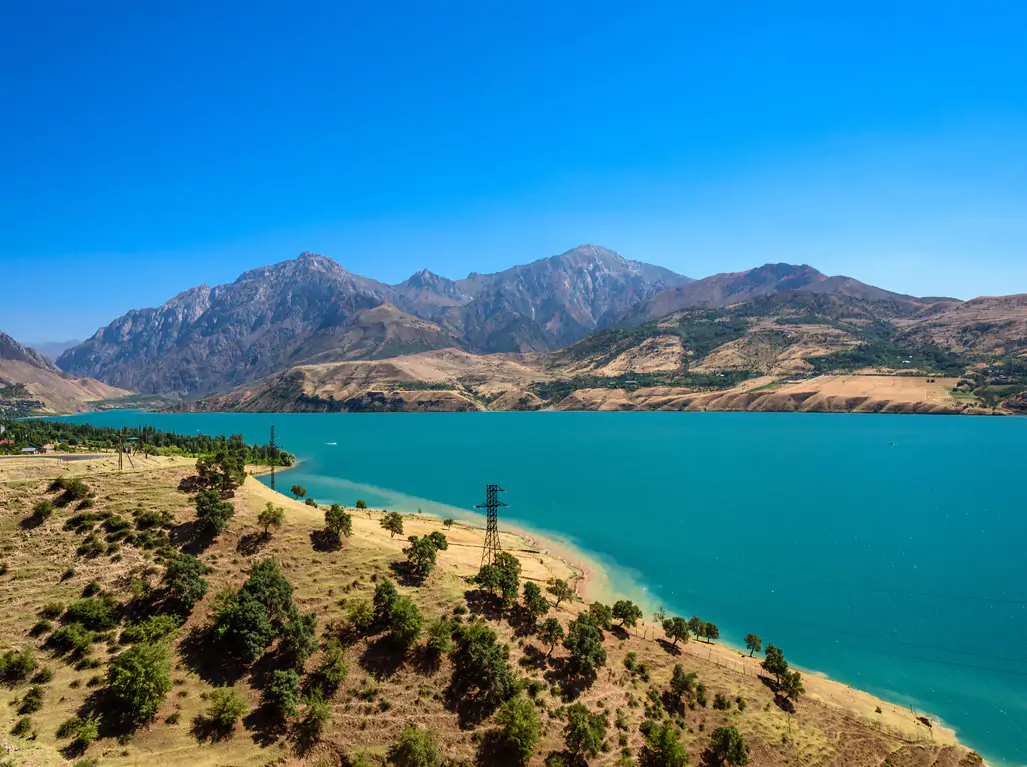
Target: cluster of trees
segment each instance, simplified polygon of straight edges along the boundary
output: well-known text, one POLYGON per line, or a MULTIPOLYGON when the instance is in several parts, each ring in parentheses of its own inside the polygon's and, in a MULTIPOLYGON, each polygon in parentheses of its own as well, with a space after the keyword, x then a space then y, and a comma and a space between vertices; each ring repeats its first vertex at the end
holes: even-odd
POLYGON ((476 582, 483 588, 493 595, 499 597, 501 608, 505 608, 513 604, 517 597, 519 591, 521 566, 519 560, 514 556, 506 552, 500 552, 493 563, 482 565, 476 578, 476 582))
POLYGON ((672 641, 672 646, 676 646, 679 641, 686 642, 693 636, 697 639, 705 639, 708 643, 719 638, 719 629, 715 624, 703 621, 697 615, 688 620, 679 616, 662 618, 662 628, 664 632, 672 641))
POLYGON ((246 581, 237 592, 229 590, 218 594, 213 621, 212 635, 221 647, 231 656, 244 663, 253 663, 277 638, 279 653, 295 667, 301 668, 309 656, 316 648, 316 613, 301 614, 292 600, 292 587, 282 573, 277 560, 269 557, 254 564, 246 581))
POLYGON ((52 444, 65 446, 70 449, 113 450, 123 443, 134 442, 138 451, 153 455, 176 455, 196 457, 224 451, 240 455, 245 464, 288 467, 294 463, 294 456, 276 446, 247 444, 239 433, 229 436, 186 435, 159 430, 149 426, 118 429, 52 420, 17 420, 0 418, 0 425, 4 426, 4 440, 13 440, 14 445, 4 445, 1 449, 6 452, 18 452, 24 447, 52 444))

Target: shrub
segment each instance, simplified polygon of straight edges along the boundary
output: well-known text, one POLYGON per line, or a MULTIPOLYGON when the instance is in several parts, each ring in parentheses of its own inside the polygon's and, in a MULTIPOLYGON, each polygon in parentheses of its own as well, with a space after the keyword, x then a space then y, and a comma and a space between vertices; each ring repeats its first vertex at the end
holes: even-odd
POLYGON ((317 684, 326 695, 330 695, 335 692, 345 679, 348 673, 349 667, 344 657, 342 644, 337 640, 329 640, 325 646, 320 663, 314 673, 317 684))
POLYGON ((197 522, 200 529, 212 535, 216 535, 223 531, 235 512, 232 502, 222 500, 219 492, 210 488, 199 493, 195 499, 197 514, 197 522))
POLYGON ((414 725, 407 725, 402 732, 399 739, 390 751, 389 755, 392 763, 396 767, 441 767, 442 761, 436 745, 434 735, 429 731, 420 729, 414 725))
POLYGON ((348 607, 347 614, 347 619, 356 631, 362 634, 368 633, 373 627, 375 619, 375 614, 373 609, 371 603, 366 600, 359 600, 348 607))
POLYGON ((33 654, 30 650, 7 650, 0 658, 0 680, 6 684, 13 685, 25 681, 37 667, 37 663, 33 654))
POLYGON ((76 572, 75 568, 71 567, 65 570, 62 574, 60 581, 63 582, 69 580, 76 576, 76 572))
POLYGON ((502 706, 496 717, 497 723, 500 727, 499 738, 502 744, 522 762, 529 760, 534 752, 540 739, 541 727, 536 707, 526 698, 517 697, 509 700, 502 706))
POLYGON ((306 736, 311 739, 318 739, 329 721, 331 714, 331 707, 323 698, 317 695, 312 695, 307 702, 307 709, 301 727, 306 736))
POLYGON ((18 710, 18 714, 30 714, 36 712, 42 707, 43 701, 43 689, 38 685, 33 685, 25 694, 22 698, 18 710))
POLYGON ((99 722, 94 714, 84 719, 74 716, 64 721, 57 729, 56 734, 57 739, 72 738, 72 750, 83 750, 99 737, 99 722))
POLYGON ((415 604, 408 597, 399 597, 393 603, 388 615, 389 637, 393 644, 402 649, 409 648, 421 633, 422 619, 420 612, 415 604))
POLYGON ((46 499, 44 499, 35 504, 32 516, 41 521, 48 519, 54 514, 54 506, 52 502, 46 499))
POLYGON ((121 643, 134 643, 145 642, 150 643, 159 641, 177 632, 181 625, 181 620, 175 615, 162 614, 152 616, 144 621, 126 626, 121 633, 121 643))
POLYGON ((735 727, 720 727, 715 730, 711 737, 709 749, 714 758, 714 763, 731 765, 735 767, 742 767, 748 764, 749 754, 749 748, 744 739, 735 727))
POLYGON ((64 605, 59 602, 50 602, 43 606, 39 613, 43 618, 54 619, 58 618, 64 612, 64 605))
POLYGON ((440 618, 428 625, 426 647, 431 653, 437 656, 450 652, 452 648, 452 637, 453 625, 450 621, 440 618))
POLYGON ((28 737, 32 730, 32 726, 31 717, 25 716, 18 720, 13 727, 11 731, 11 734, 18 737, 28 737))
POLYGON ((70 623, 58 629, 52 633, 47 641, 47 645, 62 653, 67 653, 75 657, 83 655, 89 651, 94 640, 94 635, 78 623, 70 623))
POLYGON ((268 683, 262 691, 262 705, 282 717, 294 716, 297 711, 297 706, 300 696, 300 679, 296 671, 291 669, 286 670, 276 669, 272 673, 268 683))
POLYGON ((31 679, 32 683, 37 684, 46 684, 53 680, 53 673, 48 667, 42 667, 31 679))
POLYGON ((119 605, 111 596, 104 594, 85 598, 72 603, 65 612, 63 619, 68 623, 79 623, 87 629, 101 631, 113 628, 119 621, 119 605))
POLYGON ((113 707, 125 722, 135 725, 144 723, 153 718, 171 687, 170 666, 168 649, 163 643, 139 643, 126 650, 110 662, 107 674, 107 691, 113 707))
POLYGON ((196 602, 205 596, 208 590, 208 584, 204 577, 208 570, 205 564, 195 557, 184 553, 177 553, 168 559, 162 583, 169 597, 182 612, 191 612, 196 602))
POLYGON ((600 750, 606 734, 607 722, 605 715, 592 714, 583 703, 575 703, 567 708, 567 722, 564 729, 565 743, 567 750, 579 760, 597 756, 600 750))
POLYGON ((245 702, 233 688, 221 687, 214 690, 210 695, 206 715, 213 725, 223 730, 229 730, 233 728, 236 722, 248 712, 245 702))

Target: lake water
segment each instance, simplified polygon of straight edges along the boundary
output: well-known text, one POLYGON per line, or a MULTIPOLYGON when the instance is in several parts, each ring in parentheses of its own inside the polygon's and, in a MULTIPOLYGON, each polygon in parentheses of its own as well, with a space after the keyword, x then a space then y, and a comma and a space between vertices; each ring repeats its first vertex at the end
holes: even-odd
POLYGON ((118 426, 144 423, 179 432, 242 433, 249 442, 265 442, 273 422, 281 445, 299 456, 303 464, 279 477, 279 490, 299 482, 320 502, 367 503, 398 510, 465 515, 484 498, 484 483, 497 482, 506 489, 501 521, 556 534, 602 559, 622 591, 686 616, 697 614, 720 625, 722 638, 737 645, 751 631, 783 648, 790 662, 933 715, 956 729, 963 741, 997 764, 1027 765, 1027 661, 1021 656, 1027 637, 1027 419, 866 415, 684 413, 260 414, 151 414, 124 411, 77 416, 71 420, 118 426))

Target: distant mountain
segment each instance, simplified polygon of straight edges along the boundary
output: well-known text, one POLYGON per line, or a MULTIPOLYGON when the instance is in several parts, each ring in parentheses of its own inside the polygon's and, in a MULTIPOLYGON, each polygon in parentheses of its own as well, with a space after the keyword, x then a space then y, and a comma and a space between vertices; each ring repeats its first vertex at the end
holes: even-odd
POLYGON ((481 353, 543 351, 556 349, 581 338, 665 289, 687 284, 692 281, 665 268, 626 259, 611 250, 593 245, 582 245, 565 253, 489 275, 473 273, 467 279, 452 281, 423 271, 395 288, 410 302, 410 311, 432 319, 464 338, 472 349, 481 353))
POLYGON ((131 394, 89 378, 78 378, 59 371, 52 361, 30 348, 19 343, 9 336, 0 331, 0 414, 19 417, 41 413, 64 413, 95 409, 95 404, 104 400, 113 400, 131 394))
POLYGON ((475 352, 552 350, 582 337, 662 290, 689 280, 663 268, 628 260, 602 247, 585 245, 563 254, 490 275, 472 274, 461 280, 448 280, 425 270, 394 287, 353 274, 327 257, 306 253, 294 260, 246 272, 231 284, 214 287, 202 286, 183 292, 160 307, 131 311, 57 359, 61 368, 148 394, 201 395, 241 385, 298 363, 380 358, 453 347, 475 352))
POLYGON ((57 373, 57 369, 52 361, 34 349, 21 344, 5 333, 0 332, 0 360, 6 360, 26 363, 30 365, 57 373))
POLYGON ((65 351, 78 345, 81 341, 76 339, 65 341, 51 341, 29 342, 26 344, 54 362, 65 351))
POLYGON ((911 313, 921 308, 921 302, 911 296, 895 293, 842 276, 828 276, 809 266, 779 263, 766 265, 742 272, 718 274, 659 292, 637 307, 624 313, 615 324, 626 325, 639 324, 657 319, 683 309, 694 308, 721 308, 767 296, 793 291, 815 294, 840 295, 864 300, 892 302, 900 313, 911 313))

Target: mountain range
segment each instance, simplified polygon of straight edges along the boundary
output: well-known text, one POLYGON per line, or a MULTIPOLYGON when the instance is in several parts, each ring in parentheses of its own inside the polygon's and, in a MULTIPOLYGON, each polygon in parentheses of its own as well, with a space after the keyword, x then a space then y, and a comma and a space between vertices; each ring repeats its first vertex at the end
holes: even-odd
MULTIPOLYGON (((960 300, 899 294, 846 277, 826 275, 807 265, 772 264, 697 280, 589 244, 500 272, 452 280, 424 270, 393 286, 355 274, 328 257, 312 254, 246 272, 231 284, 193 287, 156 308, 132 310, 57 358, 61 370, 144 396, 179 398, 185 408, 348 410, 375 409, 456 409, 694 407, 709 403, 698 394, 762 391, 760 401, 786 381, 845 374, 858 382, 840 409, 888 407, 872 397, 856 402, 871 382, 865 374, 943 377, 950 390, 961 377, 961 392, 909 393, 913 400, 931 401, 931 413, 1013 404, 1027 386, 1027 298, 1020 296, 960 300), (648 388, 664 392, 647 399, 648 388)), ((53 372, 49 360, 24 346, 5 355, 17 355, 53 372)))

